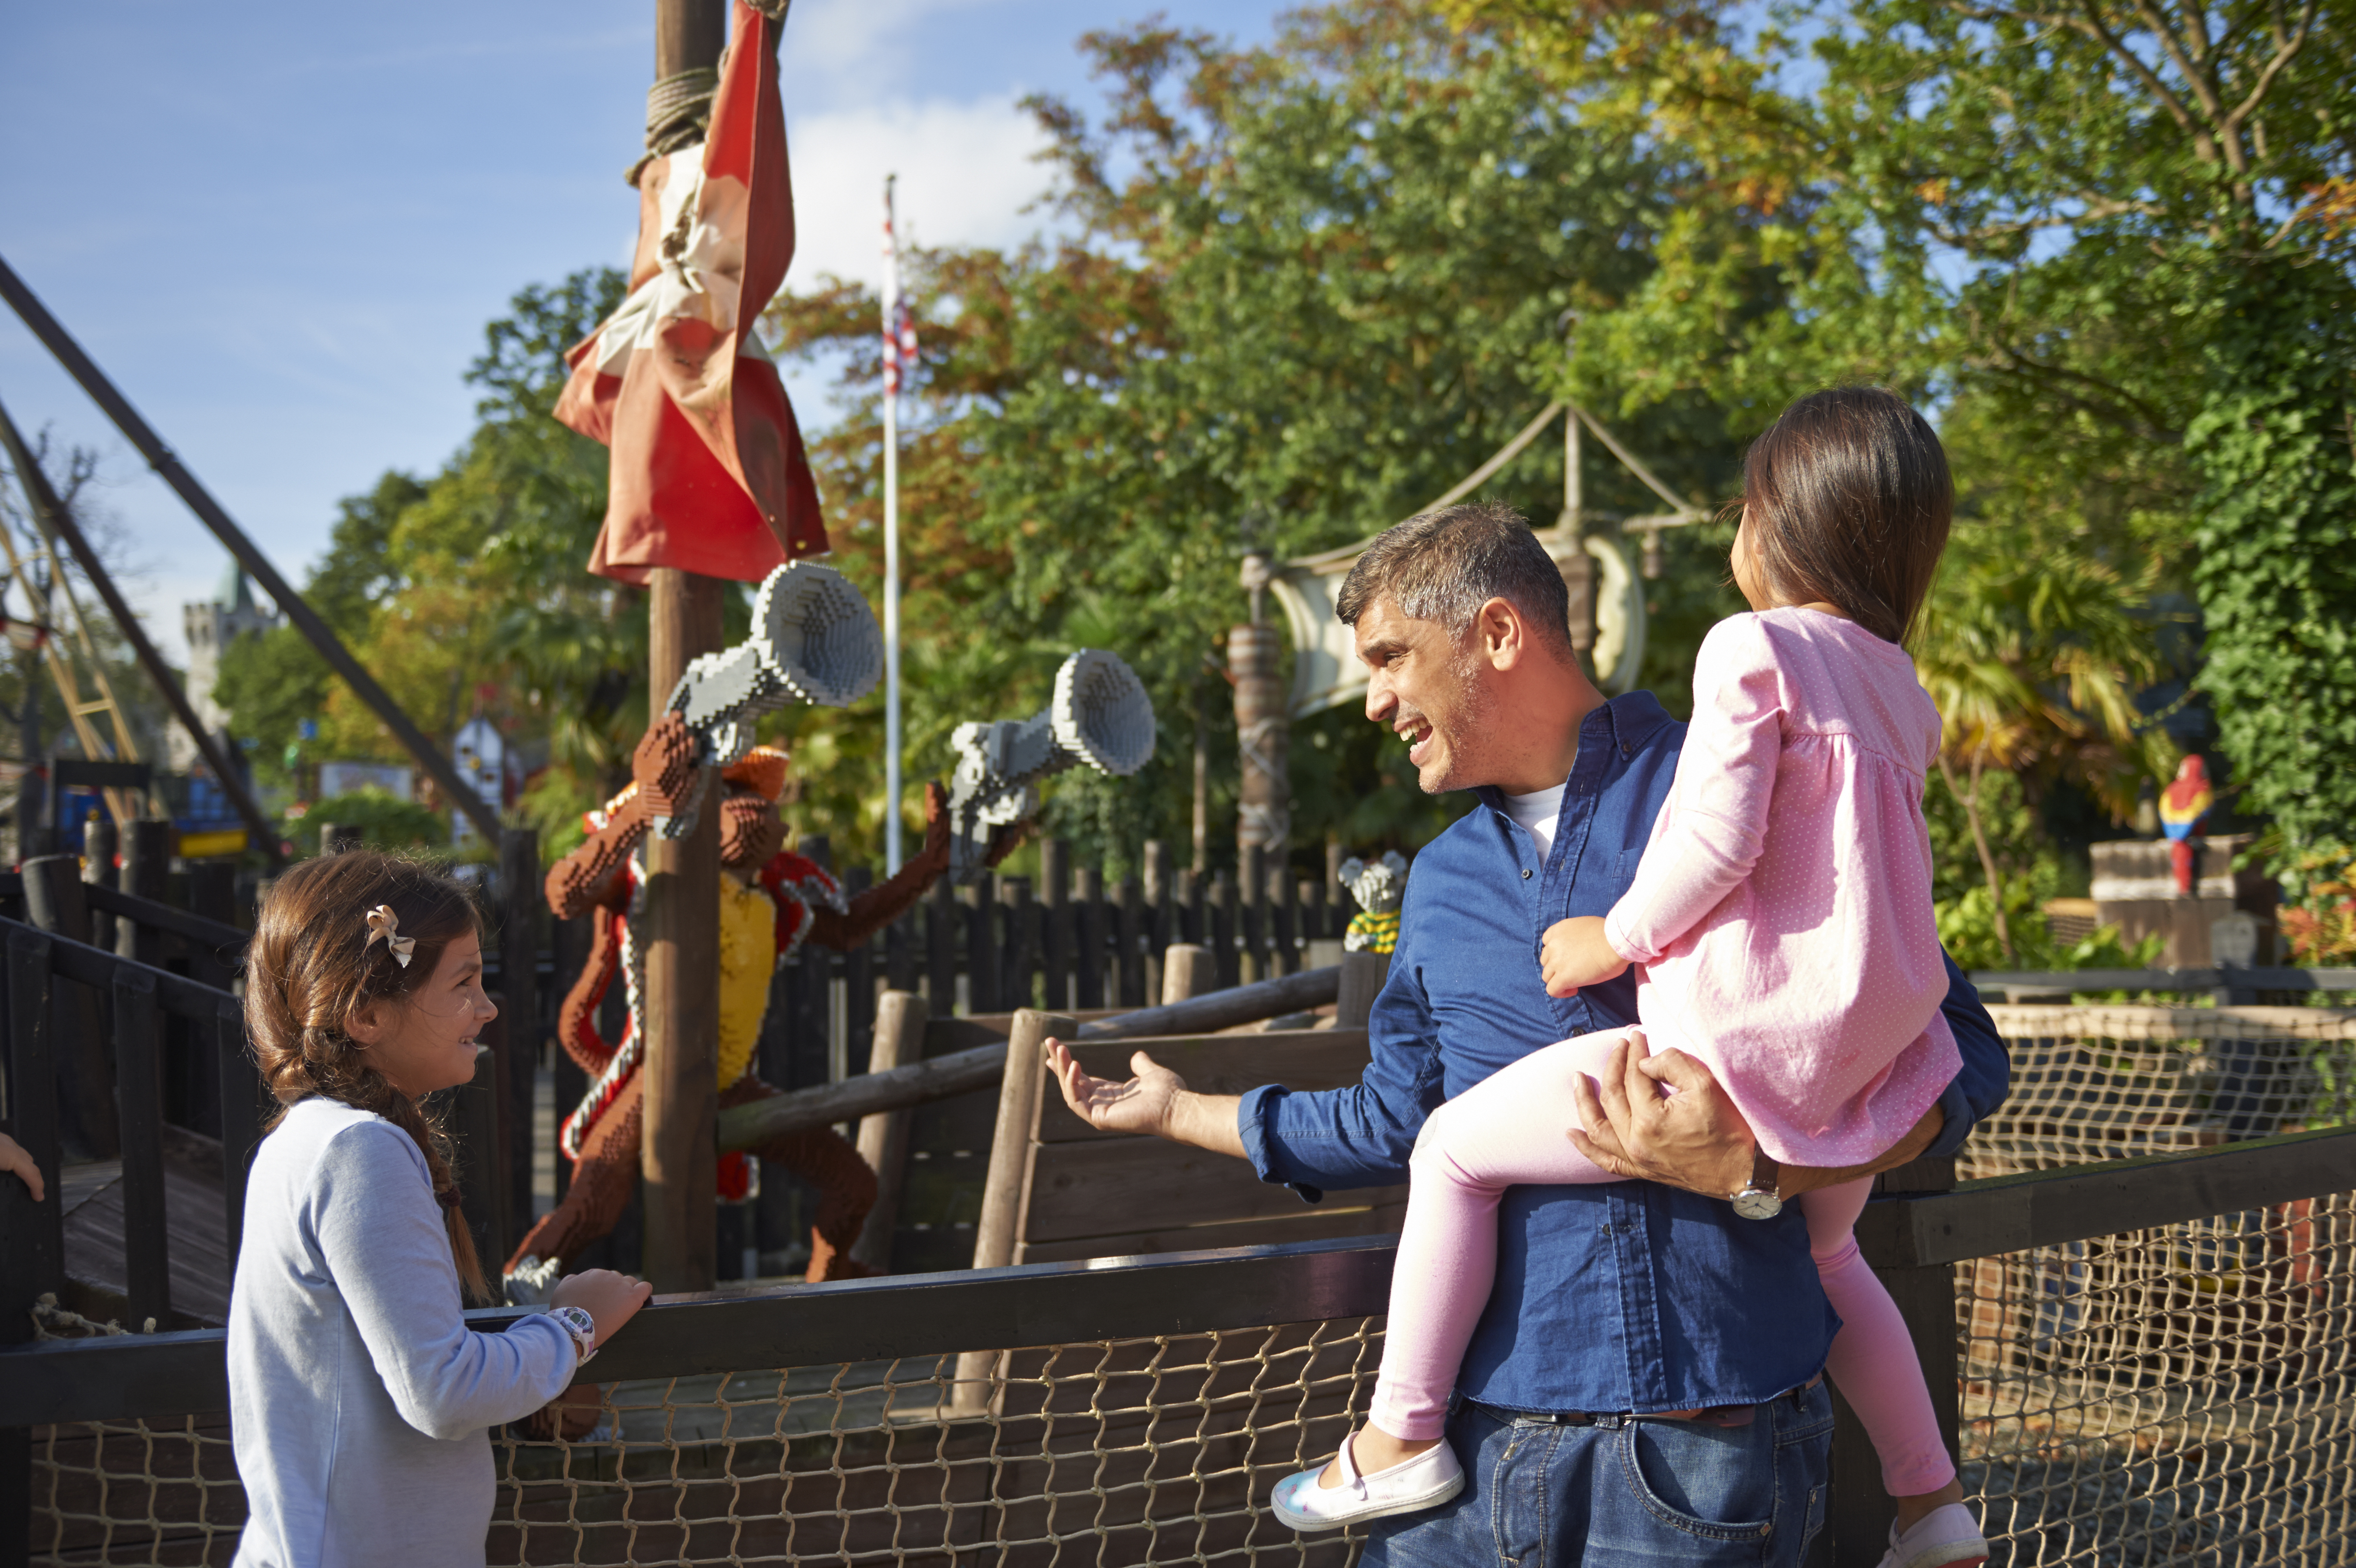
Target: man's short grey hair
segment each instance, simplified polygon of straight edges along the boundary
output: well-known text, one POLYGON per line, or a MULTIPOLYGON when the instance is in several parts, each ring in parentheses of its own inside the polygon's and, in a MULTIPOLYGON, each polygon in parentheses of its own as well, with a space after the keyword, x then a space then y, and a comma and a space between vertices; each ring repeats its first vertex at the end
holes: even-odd
POLYGON ((1370 545, 1346 576, 1336 602, 1337 619, 1353 626, 1376 600, 1387 597, 1407 617, 1438 623, 1452 639, 1462 639, 1483 604, 1494 597, 1506 600, 1559 656, 1571 657, 1568 592, 1559 570, 1517 511, 1498 502, 1461 504, 1418 516, 1387 529, 1370 545))

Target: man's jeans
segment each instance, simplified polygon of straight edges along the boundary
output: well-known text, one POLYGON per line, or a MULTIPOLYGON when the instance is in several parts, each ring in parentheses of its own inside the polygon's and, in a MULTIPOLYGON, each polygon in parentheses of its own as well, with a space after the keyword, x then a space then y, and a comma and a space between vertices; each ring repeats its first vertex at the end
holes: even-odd
POLYGON ((1557 1424, 1459 1403, 1446 1433, 1467 1473, 1466 1487, 1451 1502, 1430 1512, 1376 1520, 1361 1563, 1366 1568, 1462 1568, 1492 1563, 1517 1568, 1712 1568, 1724 1563, 1797 1568, 1825 1520, 1833 1418, 1828 1392, 1818 1384, 1757 1407, 1756 1419, 1743 1427, 1604 1416, 1591 1425, 1557 1424))

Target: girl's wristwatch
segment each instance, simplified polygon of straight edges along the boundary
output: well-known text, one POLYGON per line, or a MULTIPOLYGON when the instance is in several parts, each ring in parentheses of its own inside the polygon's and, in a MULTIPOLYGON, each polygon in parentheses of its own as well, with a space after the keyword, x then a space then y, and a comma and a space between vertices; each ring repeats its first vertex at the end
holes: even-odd
POLYGON ((1780 1214, 1783 1205, 1778 1188, 1780 1181, 1780 1165, 1762 1151, 1755 1152, 1753 1172, 1744 1187, 1729 1196, 1737 1215, 1751 1220, 1771 1220, 1780 1214))
POLYGON ((548 1315, 565 1329, 575 1344, 577 1354, 577 1364, 585 1364, 596 1352, 595 1327, 594 1318, 585 1309, 576 1307, 565 1306, 550 1308, 548 1315))

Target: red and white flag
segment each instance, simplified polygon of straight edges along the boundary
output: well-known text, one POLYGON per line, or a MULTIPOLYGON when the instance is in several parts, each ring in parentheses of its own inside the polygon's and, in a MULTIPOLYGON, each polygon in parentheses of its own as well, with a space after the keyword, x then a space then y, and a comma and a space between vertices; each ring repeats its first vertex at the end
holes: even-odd
POLYGON ((917 336, 912 311, 900 287, 893 177, 885 183, 884 243, 884 278, 882 365, 885 397, 896 398, 904 386, 912 379, 917 363, 917 336))
POLYGON ((649 161, 640 175, 641 221, 629 294, 620 308, 567 357, 573 371, 555 411, 559 421, 612 447, 609 506, 588 570, 640 584, 658 565, 752 582, 784 562, 830 549, 806 449, 776 370, 754 330, 758 316, 782 283, 795 250, 792 197, 771 19, 736 0, 733 42, 723 63, 705 144, 649 161))

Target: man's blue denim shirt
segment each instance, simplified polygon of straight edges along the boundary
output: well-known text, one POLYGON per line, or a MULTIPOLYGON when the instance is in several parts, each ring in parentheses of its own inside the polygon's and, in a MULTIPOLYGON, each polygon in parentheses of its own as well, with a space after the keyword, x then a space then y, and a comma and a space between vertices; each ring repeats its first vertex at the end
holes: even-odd
MULTIPOLYGON (((1370 1022, 1372 1061, 1358 1086, 1313 1093, 1265 1086, 1244 1096, 1238 1125, 1248 1157, 1263 1179, 1294 1185, 1313 1201, 1324 1191, 1398 1182, 1430 1110, 1528 1051, 1570 1036, 1636 1021, 1633 976, 1559 999, 1546 995, 1537 962, 1543 932, 1558 918, 1604 914, 1627 888, 1670 787, 1685 731, 1649 692, 1618 698, 1587 716, 1547 864, 1538 866, 1536 838, 1511 822, 1495 790, 1419 853, 1408 883, 1398 947, 1370 1022)), ((1758 1403, 1806 1381, 1821 1369, 1837 1321, 1821 1292, 1796 1204, 1771 1221, 1740 1219, 1727 1202, 1647 1182, 1510 1189, 1502 1203, 1498 1279, 1459 1377, 1459 1392, 1490 1406, 1529 1412, 1644 1412, 1758 1403)), ((2008 1091, 2008 1053, 1976 994, 1950 958, 1952 987, 1944 1007, 1964 1065, 1941 1101, 1946 1125, 1931 1153, 1949 1154, 2008 1091)))

